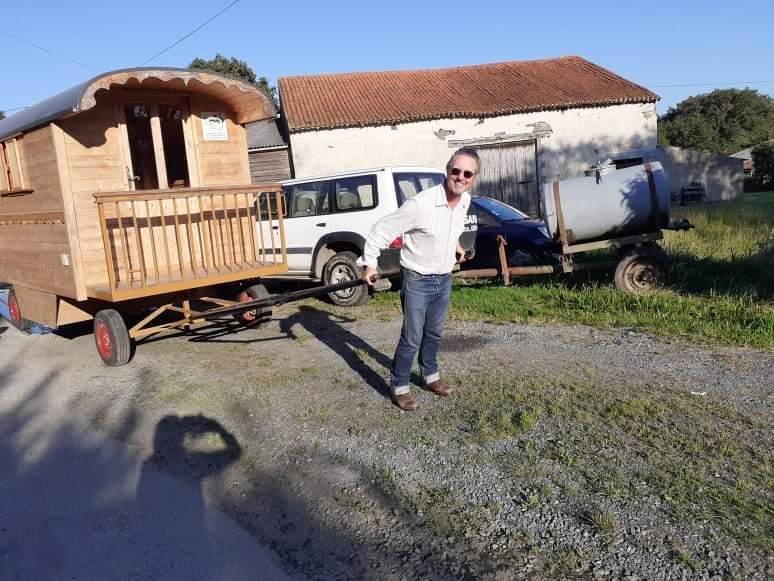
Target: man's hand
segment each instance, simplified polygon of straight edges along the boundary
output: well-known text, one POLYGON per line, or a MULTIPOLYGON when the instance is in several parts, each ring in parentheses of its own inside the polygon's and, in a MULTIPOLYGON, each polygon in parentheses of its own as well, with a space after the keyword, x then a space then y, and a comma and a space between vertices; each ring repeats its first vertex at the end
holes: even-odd
POLYGON ((462 263, 466 260, 467 260, 467 254, 464 248, 458 243, 457 246, 456 250, 457 258, 457 262, 461 264, 462 263))
POLYGON ((362 278, 369 286, 373 286, 375 283, 378 276, 378 271, 376 267, 366 266, 364 270, 362 278))

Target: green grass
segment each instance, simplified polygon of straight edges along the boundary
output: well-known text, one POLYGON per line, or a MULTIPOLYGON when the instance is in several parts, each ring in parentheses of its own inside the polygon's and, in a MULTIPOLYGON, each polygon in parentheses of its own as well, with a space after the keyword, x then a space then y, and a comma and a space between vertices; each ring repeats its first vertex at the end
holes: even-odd
MULTIPOLYGON (((636 296, 622 293, 614 289, 609 272, 596 271, 568 276, 514 278, 512 286, 505 288, 498 282, 461 282, 456 285, 450 310, 450 318, 499 322, 587 324, 602 327, 628 327, 667 337, 682 337, 703 342, 770 348, 774 346, 774 191, 746 195, 744 200, 676 209, 676 215, 688 217, 697 227, 689 232, 667 232, 663 245, 674 261, 674 284, 667 290, 653 294, 636 296)), ((379 293, 374 304, 397 306, 397 293, 379 293)))
POLYGON ((746 193, 742 200, 722 203, 677 208, 674 213, 676 218, 686 218, 697 227, 687 233, 666 232, 664 247, 674 260, 674 284, 683 291, 710 295, 723 294, 748 294, 758 298, 769 299, 774 298, 774 192, 746 193))
MULTIPOLYGON (((549 378, 529 377, 516 382, 511 378, 480 373, 456 380, 467 396, 451 400, 448 405, 436 407, 422 420, 426 427, 445 432, 461 444, 480 444, 516 438, 526 444, 505 454, 501 460, 515 478, 540 491, 551 466, 561 466, 590 493, 619 501, 655 497, 677 521, 712 520, 743 542, 768 551, 774 550, 774 476, 771 450, 774 446, 769 419, 762 413, 738 411, 713 398, 699 397, 652 388, 631 397, 615 386, 557 381, 549 378), (543 433, 556 429, 554 437, 531 440, 532 429, 543 433), (525 426, 518 420, 525 415, 534 419, 525 426)), ((614 514, 598 511, 585 516, 602 536, 614 534, 618 525, 614 514)))

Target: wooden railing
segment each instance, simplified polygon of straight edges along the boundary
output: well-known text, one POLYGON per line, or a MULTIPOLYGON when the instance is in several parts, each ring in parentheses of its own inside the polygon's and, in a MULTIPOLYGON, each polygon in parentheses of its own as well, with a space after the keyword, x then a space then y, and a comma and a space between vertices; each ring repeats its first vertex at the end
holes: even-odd
POLYGON ((284 210, 281 188, 276 184, 216 188, 194 188, 102 193, 95 194, 105 251, 110 292, 140 296, 177 289, 237 280, 282 272, 287 269, 287 262, 282 215, 284 210))

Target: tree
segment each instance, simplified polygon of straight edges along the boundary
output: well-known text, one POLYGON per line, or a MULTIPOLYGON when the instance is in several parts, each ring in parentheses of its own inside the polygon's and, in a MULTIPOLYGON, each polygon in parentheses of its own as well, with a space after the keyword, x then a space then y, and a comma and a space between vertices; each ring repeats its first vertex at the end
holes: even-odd
POLYGON ((774 143, 769 142, 758 145, 752 149, 752 156, 755 175, 760 184, 768 183, 774 181, 774 143))
POLYGON ((277 92, 276 87, 271 86, 266 77, 261 77, 256 80, 256 74, 247 63, 234 57, 228 58, 216 52, 215 58, 208 60, 200 58, 195 58, 188 66, 189 69, 207 70, 235 77, 257 86, 277 106, 277 92))
POLYGON ((5 118, 5 114, 4 111, 0 110, 0 120, 3 120, 5 118))
POLYGON ((719 89, 707 94, 690 97, 670 108, 666 114, 658 119, 658 142, 663 145, 671 145, 717 153, 729 154, 774 138, 774 98, 752 89, 719 89))

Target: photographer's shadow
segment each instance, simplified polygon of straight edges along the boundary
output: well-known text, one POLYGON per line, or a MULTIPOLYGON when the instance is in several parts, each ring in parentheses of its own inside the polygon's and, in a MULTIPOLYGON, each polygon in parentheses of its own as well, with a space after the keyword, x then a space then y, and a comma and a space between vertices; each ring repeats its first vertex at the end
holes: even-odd
POLYGON ((217 475, 241 456, 242 450, 235 437, 216 421, 203 415, 189 416, 170 416, 163 417, 157 424, 154 436, 154 451, 143 463, 139 482, 137 488, 137 499, 141 502, 150 501, 157 496, 156 491, 159 472, 183 481, 194 487, 198 493, 193 507, 189 502, 187 518, 192 523, 203 515, 204 505, 202 493, 202 484, 205 479, 217 475))
POLYGON ((296 313, 280 321, 280 330, 293 340, 297 338, 292 329, 297 323, 336 353, 348 364, 350 368, 361 376, 364 382, 386 398, 390 397, 390 388, 383 376, 366 363, 361 355, 365 355, 387 370, 391 368, 391 359, 374 348, 360 337, 342 327, 341 323, 355 322, 355 320, 338 315, 306 305, 301 305, 296 313))

